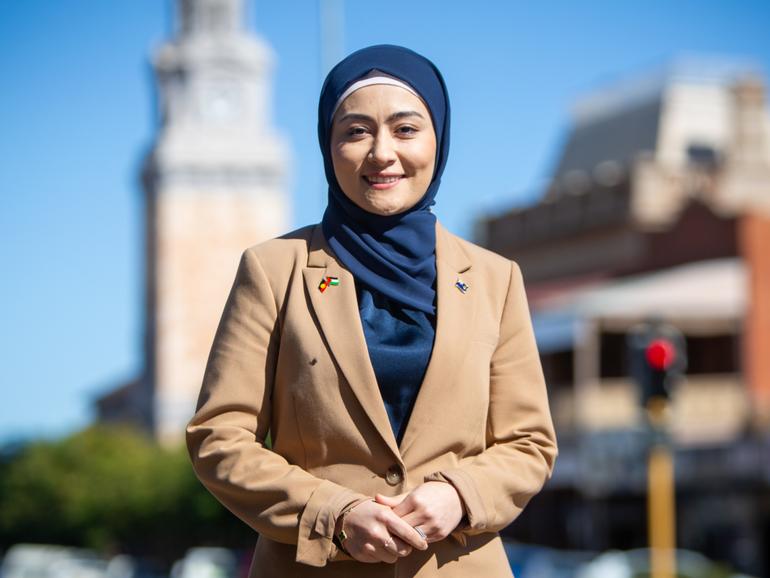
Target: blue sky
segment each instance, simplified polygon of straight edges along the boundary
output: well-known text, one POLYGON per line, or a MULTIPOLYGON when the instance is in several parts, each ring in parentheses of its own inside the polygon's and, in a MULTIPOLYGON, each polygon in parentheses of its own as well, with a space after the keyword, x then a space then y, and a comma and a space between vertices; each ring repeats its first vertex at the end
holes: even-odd
MULTIPOLYGON (((63 434, 87 424, 91 417, 91 400, 98 393, 137 374, 141 368, 142 244, 142 207, 138 176, 139 162, 152 141, 155 128, 154 95, 148 55, 173 31, 171 0, 0 0, 0 254, 4 277, 0 286, 1 358, 0 440, 63 434)), ((342 41, 345 53, 369 44, 386 42, 406 45, 430 57, 444 73, 453 106, 452 147, 436 210, 442 221, 455 232, 472 238, 473 220, 483 213, 534 200, 550 170, 569 125, 569 106, 580 96, 688 54, 749 59, 766 72, 770 69, 770 3, 763 1, 612 1, 482 2, 418 1, 360 2, 339 0, 344 13, 342 41)), ((295 226, 318 221, 325 203, 322 166, 315 139, 315 105, 322 78, 318 1, 270 2, 256 0, 249 23, 275 50, 274 123, 291 143, 294 170, 291 185, 295 226)))

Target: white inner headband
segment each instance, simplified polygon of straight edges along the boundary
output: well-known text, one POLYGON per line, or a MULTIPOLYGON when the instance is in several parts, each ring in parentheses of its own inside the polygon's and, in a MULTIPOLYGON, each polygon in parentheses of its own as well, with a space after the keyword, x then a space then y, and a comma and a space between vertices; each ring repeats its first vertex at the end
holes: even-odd
POLYGON ((377 84, 382 85, 389 85, 401 87, 421 99, 420 95, 410 86, 402 81, 393 77, 387 76, 383 76, 381 72, 379 75, 366 77, 359 80, 350 85, 337 100, 333 109, 331 116, 333 118, 342 102, 352 93, 364 87, 377 84))

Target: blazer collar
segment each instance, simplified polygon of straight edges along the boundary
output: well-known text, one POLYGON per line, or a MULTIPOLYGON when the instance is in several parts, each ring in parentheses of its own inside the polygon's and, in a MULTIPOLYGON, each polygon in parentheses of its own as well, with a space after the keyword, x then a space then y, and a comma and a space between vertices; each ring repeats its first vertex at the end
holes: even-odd
POLYGON ((359 312, 353 276, 335 257, 318 224, 314 229, 310 241, 307 266, 302 272, 312 306, 331 352, 367 415, 387 446, 399 461, 425 428, 429 428, 433 412, 440 411, 441 402, 452 399, 451 390, 457 370, 464 357, 470 335, 466 328, 470 327, 474 316, 477 291, 473 291, 474 279, 471 260, 456 238, 437 222, 436 249, 437 283, 437 324, 433 350, 423 382, 399 448, 392 431, 368 353, 359 312), (340 282, 321 291, 321 284, 329 277, 335 278, 340 282), (465 284, 467 289, 458 288, 458 283, 465 284))
MULTIPOLYGON (((437 262, 440 258, 457 273, 462 273, 471 268, 471 261, 467 254, 462 248, 456 238, 445 229, 438 221, 436 227, 436 246, 437 262)), ((324 236, 320 225, 316 225, 312 231, 308 256, 308 267, 317 267, 324 268, 331 265, 341 267, 333 253, 324 236)))

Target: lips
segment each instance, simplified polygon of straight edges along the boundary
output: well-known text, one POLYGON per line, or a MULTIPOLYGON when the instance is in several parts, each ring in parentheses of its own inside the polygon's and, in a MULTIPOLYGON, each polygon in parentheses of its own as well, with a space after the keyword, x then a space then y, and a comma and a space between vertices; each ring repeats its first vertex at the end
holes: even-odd
POLYGON ((390 188, 396 185, 403 177, 403 175, 367 175, 363 177, 370 187, 376 190, 382 190, 390 188))

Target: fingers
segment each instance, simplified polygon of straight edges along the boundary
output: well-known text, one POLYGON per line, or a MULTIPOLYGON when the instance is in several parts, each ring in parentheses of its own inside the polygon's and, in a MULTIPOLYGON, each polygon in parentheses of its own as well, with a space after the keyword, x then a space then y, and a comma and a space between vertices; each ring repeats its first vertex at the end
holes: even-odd
MULTIPOLYGON (((420 536, 422 542, 431 543, 439 541, 445 538, 456 528, 463 515, 463 507, 462 502, 455 488, 450 484, 442 482, 426 482, 413 490, 396 505, 391 507, 391 512, 397 516, 410 527, 420 527, 426 536, 420 536)), ((401 531, 397 533, 408 542, 414 545, 401 531)), ((390 532, 396 533, 395 527, 390 532)), ((397 501, 391 498, 390 503, 397 501)), ((383 497, 383 501, 387 501, 387 497, 383 497)))
POLYGON ((413 527, 418 526, 422 526, 423 531, 425 528, 426 516, 421 512, 414 510, 400 518, 409 525, 413 527))
POLYGON ((397 537, 393 536, 389 536, 383 543, 383 552, 374 553, 374 556, 387 563, 395 563, 398 558, 408 556, 413 550, 412 546, 411 546, 397 537))
POLYGON ((419 526, 413 526, 414 528, 417 532, 423 539, 427 539, 427 537, 425 531, 419 526))
POLYGON ((388 506, 369 501, 360 504, 351 510, 343 519, 339 530, 344 530, 347 536, 343 545, 350 555, 358 561, 370 563, 383 562, 392 564, 400 557, 409 555, 412 551, 414 541, 422 549, 428 548, 426 544, 412 528, 399 519, 388 506), (389 525, 394 525, 400 533, 396 533, 389 530, 389 525), (405 540, 403 534, 406 534, 411 541, 405 540), (412 537, 408 532, 414 533, 412 537))
POLYGON ((375 555, 383 562, 391 564, 395 563, 399 559, 398 549, 392 537, 388 537, 382 544, 382 549, 378 549, 378 551, 375 555))
POLYGON ((399 538, 393 535, 392 539, 395 546, 395 551, 399 557, 404 557, 409 555, 413 550, 412 546, 408 544, 399 538))
POLYGON ((384 542, 383 545, 386 555, 394 556, 394 561, 400 556, 399 551, 399 547, 395 540, 396 540, 393 536, 389 536, 384 542))
POLYGON ((396 496, 388 496, 381 494, 375 494, 375 501, 380 504, 393 508, 397 507, 403 500, 408 494, 404 493, 396 496))
POLYGON ((393 511, 391 516, 387 517, 387 527, 392 536, 399 538, 409 545, 420 550, 427 550, 427 541, 407 522, 395 515, 395 511, 393 511))
POLYGON ((435 522, 421 513, 414 511, 402 518, 402 520, 412 527, 419 536, 428 544, 438 541, 445 536, 440 536, 440 529, 435 522))
POLYGON ((375 539, 364 544, 360 551, 354 557, 360 561, 375 563, 380 562, 391 564, 395 563, 399 557, 399 547, 392 536, 388 536, 380 540, 375 539))
POLYGON ((365 562, 379 562, 394 563, 398 558, 409 555, 413 549, 426 550, 429 544, 443 540, 456 528, 463 514, 462 500, 452 485, 442 482, 425 482, 410 492, 396 496, 376 494, 374 500, 362 503, 352 510, 345 519, 345 524, 353 526, 348 533, 351 537, 348 548, 355 559, 365 562))
POLYGON ((403 517, 414 509, 414 505, 411 493, 406 493, 391 497, 380 494, 375 494, 375 501, 380 504, 387 506, 392 509, 395 514, 400 517, 403 517))
POLYGON ((449 534, 432 518, 415 511, 401 519, 416 530, 428 545, 441 540, 449 534))
POLYGON ((400 546, 393 537, 387 537, 383 539, 374 539, 358 545, 351 544, 348 546, 348 551, 353 558, 361 562, 370 563, 376 563, 383 562, 391 564, 396 562, 400 556, 399 551, 400 546))

